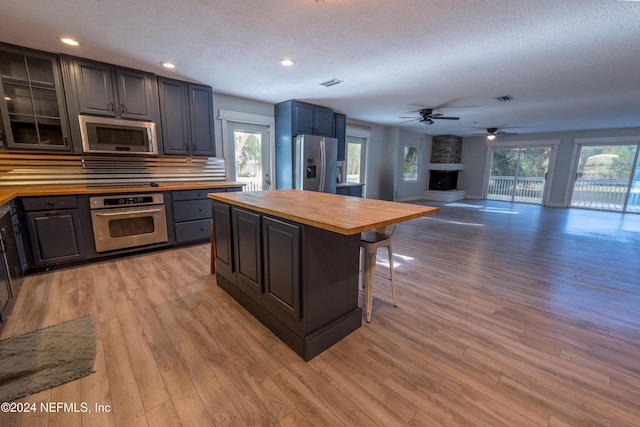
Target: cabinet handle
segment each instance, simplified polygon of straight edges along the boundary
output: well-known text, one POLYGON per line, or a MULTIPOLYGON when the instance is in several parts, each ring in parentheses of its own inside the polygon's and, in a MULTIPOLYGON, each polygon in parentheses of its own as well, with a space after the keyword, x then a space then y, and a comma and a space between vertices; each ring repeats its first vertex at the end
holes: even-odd
POLYGON ((188 151, 189 149, 189 144, 187 143, 185 143, 185 151, 188 151))
POLYGON ((194 144, 192 144, 192 152, 195 152, 196 150, 196 145, 194 144))
POLYGON ((59 212, 57 211, 49 211, 44 214, 47 216, 58 216, 59 214, 59 212))
POLYGON ((126 108, 127 107, 123 104, 121 104, 121 114, 125 114, 127 113, 126 108))
POLYGON ((3 143, 4 141, 4 134, 2 130, 0 130, 0 143, 3 143))
POLYGON ((108 108, 110 112, 111 110, 113 113, 114 109, 114 104, 113 102, 109 102, 108 104, 108 108))

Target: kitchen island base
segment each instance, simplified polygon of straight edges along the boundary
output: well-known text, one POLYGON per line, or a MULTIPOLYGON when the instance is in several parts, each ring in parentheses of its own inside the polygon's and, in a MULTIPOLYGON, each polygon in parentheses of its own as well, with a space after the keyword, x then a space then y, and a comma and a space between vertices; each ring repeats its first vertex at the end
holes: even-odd
POLYGON ((309 360, 360 327, 362 319, 362 311, 358 306, 359 260, 360 235, 346 235, 284 219, 245 208, 214 201, 213 206, 214 229, 213 238, 217 284, 305 360, 309 360))
POLYGON ((362 311, 359 307, 326 325, 319 330, 306 336, 300 336, 290 329, 271 312, 250 298, 218 273, 217 278, 218 286, 224 290, 242 306, 296 353, 306 361, 310 360, 350 334, 361 326, 362 316, 362 311))

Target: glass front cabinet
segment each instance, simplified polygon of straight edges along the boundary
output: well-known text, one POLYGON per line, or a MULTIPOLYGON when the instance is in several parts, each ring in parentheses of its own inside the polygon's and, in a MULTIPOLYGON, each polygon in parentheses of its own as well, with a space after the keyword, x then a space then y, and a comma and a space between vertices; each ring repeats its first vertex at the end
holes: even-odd
POLYGON ((69 150, 67 116, 65 107, 59 63, 56 56, 0 45, 0 97, 1 128, 0 142, 5 148, 16 149, 69 150))

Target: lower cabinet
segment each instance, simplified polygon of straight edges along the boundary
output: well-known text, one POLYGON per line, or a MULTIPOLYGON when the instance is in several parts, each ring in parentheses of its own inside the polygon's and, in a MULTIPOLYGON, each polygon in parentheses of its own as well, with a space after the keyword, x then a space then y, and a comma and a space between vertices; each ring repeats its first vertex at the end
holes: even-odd
POLYGON ((207 193, 222 192, 226 190, 222 189, 182 190, 172 192, 173 206, 173 212, 176 240, 177 244, 191 243, 208 241, 210 237, 211 205, 211 201, 207 197, 207 193))
POLYGON ((268 304, 297 319, 301 319, 301 276, 300 269, 301 263, 300 230, 298 226, 269 217, 263 217, 262 225, 263 247, 262 255, 264 271, 263 279, 264 283, 264 294, 268 304))
POLYGON ((75 196, 63 196, 59 197, 47 197, 27 198, 23 199, 23 205, 26 212, 26 218, 33 257, 34 265, 38 267, 81 260, 85 259, 85 252, 81 232, 80 218, 75 196))
POLYGON ((241 208, 233 208, 232 213, 233 235, 235 244, 234 251, 234 258, 236 262, 237 286, 248 295, 256 298, 261 298, 263 293, 262 268, 261 225, 261 215, 255 212, 245 210, 241 208))
POLYGON ((209 193, 237 191, 242 191, 242 187, 231 187, 227 188, 202 189, 198 190, 180 190, 172 192, 173 208, 173 217, 175 230, 176 242, 178 244, 205 242, 210 239, 210 231, 212 215, 211 200, 206 196, 209 193))
POLYGON ((363 186, 361 185, 356 185, 352 186, 348 186, 338 187, 336 190, 336 194, 357 197, 362 197, 363 195, 363 186))
POLYGON ((254 301, 266 307, 284 323, 301 318, 301 235, 299 226, 256 212, 213 201, 213 208, 217 271, 234 282, 234 286, 254 301))

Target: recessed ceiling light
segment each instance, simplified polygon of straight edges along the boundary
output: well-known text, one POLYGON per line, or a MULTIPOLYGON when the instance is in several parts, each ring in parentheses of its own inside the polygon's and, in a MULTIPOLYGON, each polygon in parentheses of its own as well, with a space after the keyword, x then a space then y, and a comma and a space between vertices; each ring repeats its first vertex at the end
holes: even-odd
POLYGON ((71 38, 67 37, 59 37, 60 42, 61 42, 67 45, 76 47, 80 45, 81 44, 77 41, 71 38))
POLYGON ((171 62, 166 61, 159 63, 164 67, 170 69, 175 69, 176 65, 175 64, 171 62))
POLYGON ((291 66, 295 64, 295 60, 294 60, 290 58, 281 58, 279 61, 279 63, 283 66, 287 67, 291 66))

